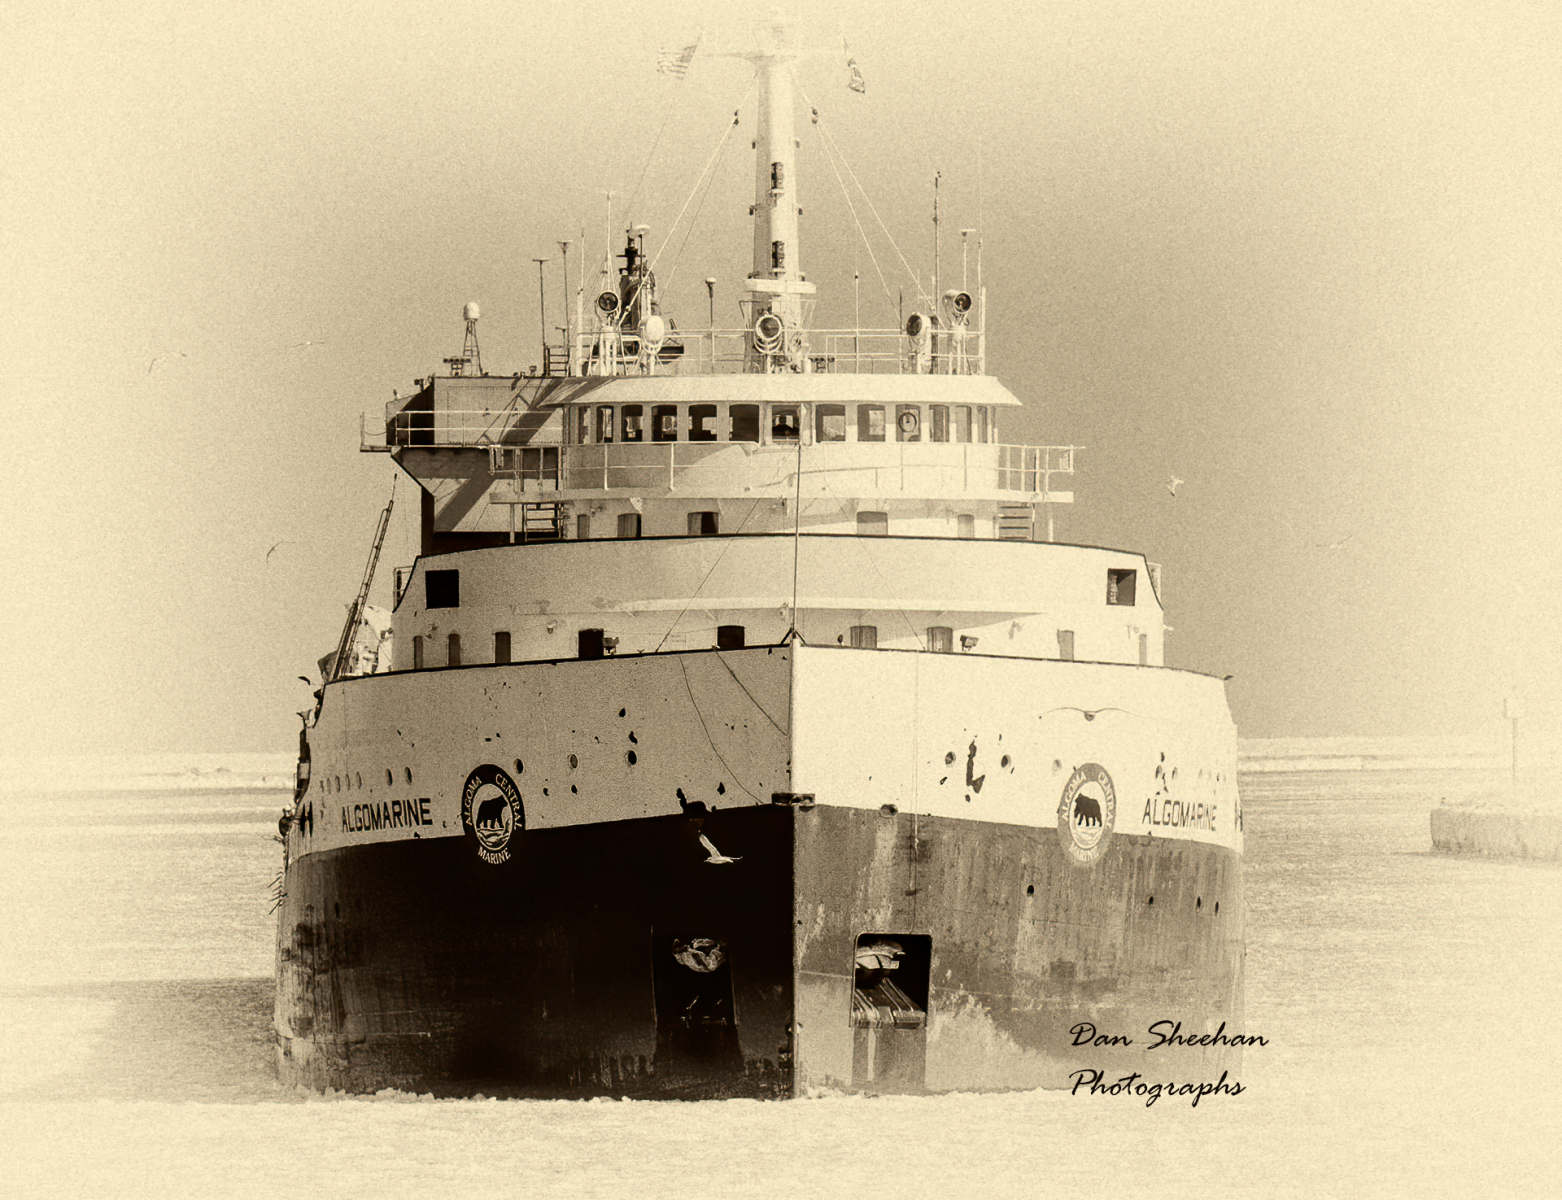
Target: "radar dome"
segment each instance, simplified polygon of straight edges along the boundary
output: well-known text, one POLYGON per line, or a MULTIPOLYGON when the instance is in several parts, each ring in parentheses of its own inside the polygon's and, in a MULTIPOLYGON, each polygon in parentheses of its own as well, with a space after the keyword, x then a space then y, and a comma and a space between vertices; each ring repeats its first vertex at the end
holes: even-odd
POLYGON ((477 320, 480 316, 480 312, 479 305, 475 302, 469 302, 464 306, 463 315, 465 320, 477 320))

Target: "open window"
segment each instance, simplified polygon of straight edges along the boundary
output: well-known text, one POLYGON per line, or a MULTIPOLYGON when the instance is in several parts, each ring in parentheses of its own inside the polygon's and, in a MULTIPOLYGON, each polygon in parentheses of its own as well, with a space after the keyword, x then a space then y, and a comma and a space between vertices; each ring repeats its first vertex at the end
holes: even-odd
POLYGON ((744 649, 746 642, 746 630, 744 625, 719 625, 717 629, 717 648, 721 650, 744 649))
POLYGON ((459 569, 446 569, 425 571, 425 607, 430 609, 441 608, 455 608, 460 606, 459 577, 459 569))
POLYGON ((658 442, 670 442, 678 440, 678 405, 653 405, 652 410, 652 440, 658 442))
POLYGON ((688 441, 717 441, 717 406, 713 404, 698 404, 689 406, 690 423, 688 441))
POLYGON ((846 438, 846 410, 843 404, 820 404, 815 407, 815 442, 844 442, 846 438))
POLYGON ((771 431, 770 436, 772 442, 794 442, 798 439, 799 427, 798 407, 790 405, 772 405, 771 410, 771 431))
POLYGON ((730 441, 759 443, 759 406, 755 404, 732 404, 729 409, 730 421, 730 441))
POLYGON ((632 442, 637 443, 643 441, 643 405, 636 404, 622 406, 621 434, 623 442, 632 442))
POLYGON ((868 405, 864 404, 857 407, 858 442, 885 442, 885 408, 880 405, 868 405))
POLYGON ((1107 604, 1116 605, 1133 606, 1135 602, 1136 569, 1108 569, 1107 594, 1107 604))
POLYGON ((719 512, 706 510, 690 511, 687 515, 687 531, 690 536, 713 536, 719 532, 719 512))

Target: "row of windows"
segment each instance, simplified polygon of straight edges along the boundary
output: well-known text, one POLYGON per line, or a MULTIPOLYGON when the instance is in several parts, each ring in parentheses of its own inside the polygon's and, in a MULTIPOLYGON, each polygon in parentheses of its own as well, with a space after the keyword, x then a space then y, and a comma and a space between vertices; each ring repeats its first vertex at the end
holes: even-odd
MULTIPOLYGON (((425 571, 425 604, 428 609, 460 607, 459 569, 425 571)), ((1121 606, 1134 606, 1136 602, 1136 570, 1132 568, 1108 568, 1106 604, 1121 606)), ((719 533, 719 513, 715 511, 695 511, 687 514, 687 530, 690 536, 710 536, 719 533)), ((882 536, 888 533, 888 515, 884 512, 864 512, 857 513, 857 534, 868 536, 882 536)), ((618 538, 638 538, 641 534, 641 516, 638 512, 618 515, 618 538)), ((961 513, 958 517, 958 537, 965 539, 975 537, 974 516, 961 513)), ((589 514, 580 514, 577 519, 577 538, 588 539, 592 534, 589 514)))
POLYGON ((987 443, 996 431, 988 406, 899 404, 893 406, 865 404, 737 404, 581 405, 576 408, 574 441, 581 444, 661 442, 760 442, 762 429, 768 432, 765 442, 795 443, 811 409, 814 439, 818 442, 886 442, 893 427, 895 441, 909 442, 987 443))
MULTIPOLYGON (((719 511, 690 511, 686 515, 686 531, 689 536, 712 536, 719 533, 719 511)), ((860 511, 856 516, 856 534, 864 536, 888 536, 889 518, 886 512, 860 511)), ((635 512, 618 514, 616 521, 617 539, 632 539, 642 537, 642 514, 635 512)), ((575 536, 577 540, 590 540, 593 535, 592 514, 582 513, 576 516, 575 536)), ((974 514, 958 514, 957 519, 958 538, 974 539, 976 535, 974 514)))
MULTIPOLYGON (((603 628, 584 628, 577 632, 577 657, 581 659, 599 659, 617 653, 618 638, 606 635, 603 628)), ((930 652, 954 653, 955 635, 953 627, 933 626, 926 629, 925 645, 930 652)), ((743 649, 746 645, 746 626, 733 624, 717 626, 716 648, 720 650, 743 649)), ((854 625, 838 641, 856 648, 877 648, 877 627, 873 625, 854 625)), ((507 664, 512 661, 511 634, 507 631, 496 631, 493 636, 493 664, 507 664)), ((447 636, 446 665, 452 667, 463 665, 461 634, 452 633, 447 636)), ((425 669, 425 637, 413 636, 413 669, 425 669)), ((970 650, 976 646, 977 638, 961 636, 961 649, 970 650)), ((1068 632, 1065 657, 1072 658, 1072 633, 1068 632)))

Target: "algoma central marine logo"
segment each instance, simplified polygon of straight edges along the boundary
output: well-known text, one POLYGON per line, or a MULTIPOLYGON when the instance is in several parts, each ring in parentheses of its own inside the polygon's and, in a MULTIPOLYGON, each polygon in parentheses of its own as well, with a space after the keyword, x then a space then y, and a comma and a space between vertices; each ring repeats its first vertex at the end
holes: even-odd
POLYGON ((476 839, 479 858, 496 865, 507 861, 511 858, 510 843, 513 834, 525 828, 524 809, 521 796, 513 781, 501 768, 486 764, 475 768, 466 780, 462 794, 462 819, 464 828, 476 839))

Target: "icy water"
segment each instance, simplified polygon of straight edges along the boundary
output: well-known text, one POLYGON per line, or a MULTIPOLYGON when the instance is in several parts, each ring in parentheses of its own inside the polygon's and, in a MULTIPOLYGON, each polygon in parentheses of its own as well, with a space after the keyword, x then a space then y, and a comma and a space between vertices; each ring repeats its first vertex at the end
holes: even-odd
POLYGON ((272 1077, 269 1038, 272 938, 268 888, 280 860, 274 834, 284 778, 259 760, 230 768, 175 768, 106 780, 101 769, 11 777, 0 792, 0 1196, 95 1196, 755 1196, 1502 1196, 1562 1194, 1562 1104, 1557 1097, 1562 1047, 1562 868, 1438 856, 1429 849, 1428 808, 1480 786, 1481 772, 1421 769, 1284 770, 1284 760, 1244 774, 1249 920, 1247 1031, 1269 1039, 1245 1057, 1238 1094, 1189 1099, 1049 1093, 919 1098, 819 1097, 792 1104, 438 1101, 410 1096, 312 1097, 280 1090, 272 1077))

